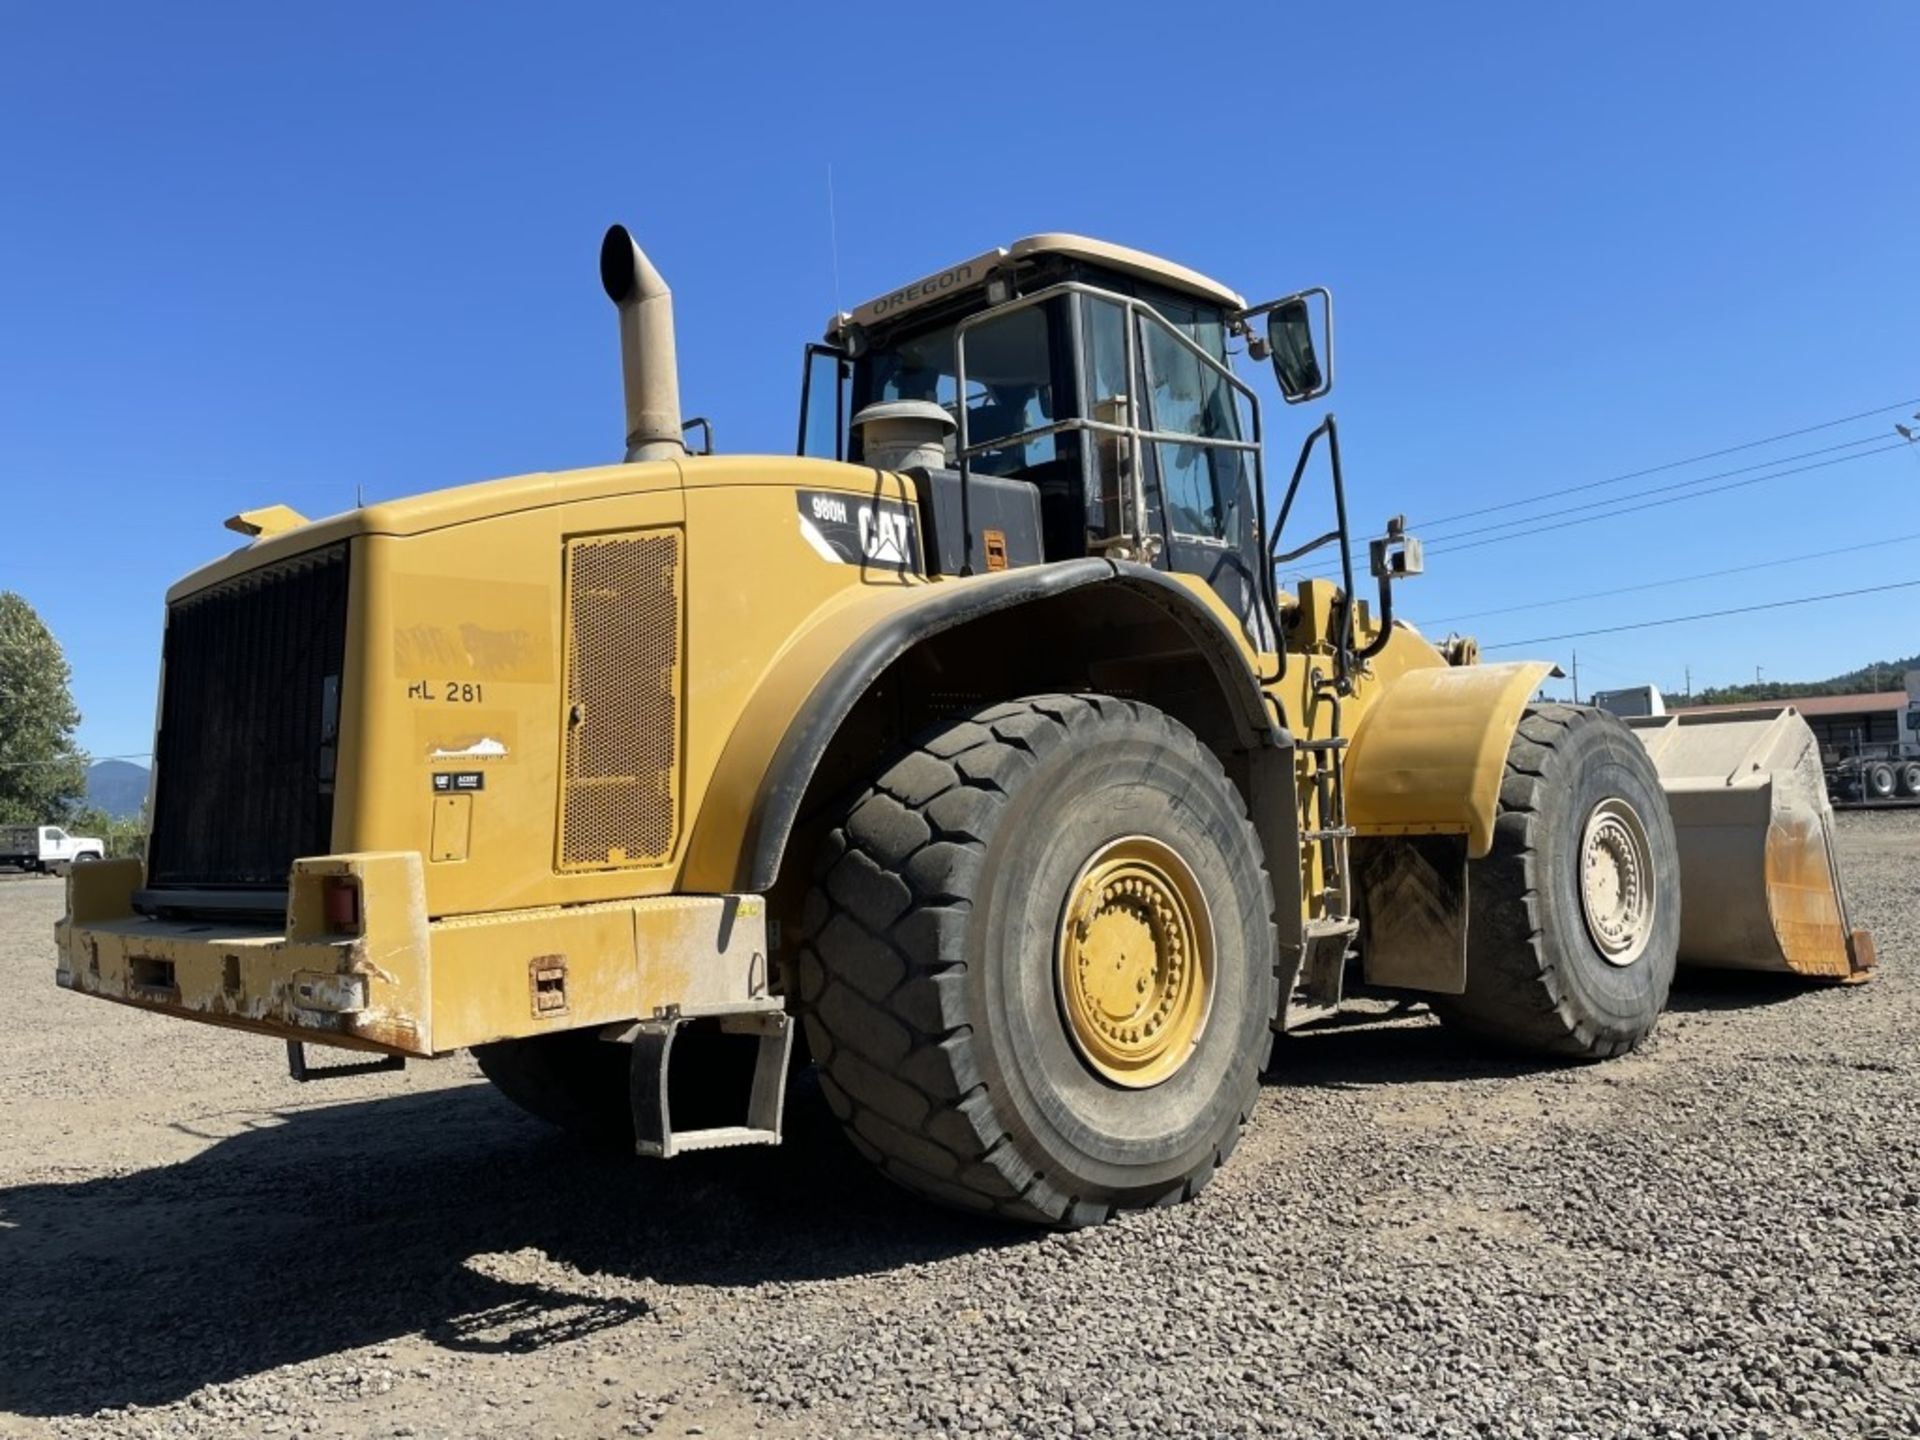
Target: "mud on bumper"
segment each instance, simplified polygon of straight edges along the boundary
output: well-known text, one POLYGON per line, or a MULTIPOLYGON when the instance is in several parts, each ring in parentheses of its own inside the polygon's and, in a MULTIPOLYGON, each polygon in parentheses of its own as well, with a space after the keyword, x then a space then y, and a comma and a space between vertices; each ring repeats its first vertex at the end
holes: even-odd
POLYGON ((695 1015, 777 1007, 769 985, 764 904, 757 896, 674 896, 429 919, 420 856, 412 853, 368 853, 297 860, 290 878, 287 922, 275 928, 221 920, 161 920, 135 912, 132 899, 143 878, 140 860, 115 860, 75 868, 68 881, 68 914, 56 925, 57 981, 64 988, 163 1013, 284 1037, 391 1054, 430 1056, 489 1041, 676 1013, 695 1015), (328 926, 324 890, 345 883, 358 891, 351 934, 328 926))

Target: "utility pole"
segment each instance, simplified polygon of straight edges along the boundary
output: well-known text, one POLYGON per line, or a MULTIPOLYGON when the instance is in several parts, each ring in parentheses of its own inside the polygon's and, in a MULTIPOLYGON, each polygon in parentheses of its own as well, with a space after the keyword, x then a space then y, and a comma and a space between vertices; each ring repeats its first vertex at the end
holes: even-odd
POLYGON ((1757 686, 1762 683, 1762 667, 1756 663, 1755 670, 1755 681, 1757 686))
POLYGON ((1573 703, 1577 705, 1580 701, 1580 692, 1578 676, 1578 665, 1577 648, 1571 654, 1571 679, 1573 695, 1573 703))
POLYGON ((1691 669, 1690 663, 1685 666, 1685 693, 1688 704, 1692 704, 1693 694, 1691 684, 1691 669))

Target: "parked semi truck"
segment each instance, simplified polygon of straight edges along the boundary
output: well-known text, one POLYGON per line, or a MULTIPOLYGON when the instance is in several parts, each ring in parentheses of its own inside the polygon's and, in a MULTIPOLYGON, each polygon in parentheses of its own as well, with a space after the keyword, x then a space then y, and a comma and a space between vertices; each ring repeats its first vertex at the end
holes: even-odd
POLYGON ((1908 671, 1905 678, 1906 704, 1896 718, 1896 736, 1892 741, 1859 743, 1827 761, 1826 774, 1832 800, 1855 803, 1888 801, 1920 798, 1920 671, 1908 671))
POLYGON ((1844 982, 1868 973, 1872 946, 1847 920, 1810 733, 1791 715, 1760 732, 1685 720, 1643 738, 1598 709, 1535 700, 1550 663, 1481 664, 1471 641, 1431 642, 1399 615, 1399 587, 1422 571, 1419 541, 1395 518, 1367 546, 1373 596, 1358 593, 1335 417, 1311 425, 1282 484, 1266 483, 1263 406, 1232 356, 1267 358, 1288 404, 1318 401, 1332 385, 1332 299, 1316 289, 1257 304, 1183 265, 1082 236, 1046 234, 973 256, 834 316, 804 366, 798 456, 695 454, 681 415, 669 287, 622 227, 602 244, 601 281, 618 314, 627 401, 625 463, 467 485, 312 521, 273 506, 231 520, 246 542, 169 591, 151 839, 146 857, 77 868, 58 930, 58 982, 76 992, 280 1038, 394 1057, 441 1057, 468 1046, 504 1094, 541 1117, 654 1154, 778 1140, 795 1023, 851 1143, 899 1184, 938 1203, 1070 1226, 1192 1195, 1233 1152, 1274 1034, 1335 1010, 1356 978, 1421 999, 1475 1041, 1578 1061, 1621 1054, 1654 1029, 1680 958, 1844 982), (1334 525, 1302 537, 1295 515, 1318 455, 1334 525), (1273 575, 1317 554, 1335 574, 1281 592, 1273 575), (1713 873, 1707 902, 1692 901, 1696 856, 1713 873))

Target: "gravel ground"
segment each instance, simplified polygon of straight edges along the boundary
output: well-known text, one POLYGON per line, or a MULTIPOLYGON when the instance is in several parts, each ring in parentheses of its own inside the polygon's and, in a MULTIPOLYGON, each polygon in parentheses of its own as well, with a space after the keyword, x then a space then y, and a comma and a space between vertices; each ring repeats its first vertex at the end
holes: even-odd
POLYGON ((1858 917, 1877 931, 1883 971, 1870 987, 1806 991, 1752 977, 1684 980, 1656 1038, 1631 1058, 1581 1070, 1509 1064, 1457 1044, 1423 1013, 1374 1008, 1358 1023, 1289 1040, 1234 1161, 1198 1202, 1069 1237, 1010 1231, 929 1211, 870 1177, 803 1092, 786 1147, 647 1163, 583 1155, 494 1097, 465 1057, 392 1074, 296 1088, 274 1043, 68 997, 50 984, 58 881, 0 880, 0 1436, 679 1435, 1520 1436, 1920 1435, 1920 812, 1843 815, 1841 846, 1858 917))

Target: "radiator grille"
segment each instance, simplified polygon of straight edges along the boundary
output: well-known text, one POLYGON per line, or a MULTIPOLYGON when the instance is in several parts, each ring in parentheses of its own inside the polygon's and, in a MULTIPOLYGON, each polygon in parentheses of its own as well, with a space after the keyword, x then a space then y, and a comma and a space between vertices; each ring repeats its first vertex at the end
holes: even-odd
POLYGON ((348 557, 345 544, 317 550, 225 581, 173 604, 168 615, 149 867, 151 887, 284 888, 294 857, 330 853, 336 751, 346 633, 348 557))
POLYGON ((567 547, 567 628, 566 727, 559 866, 564 871, 659 865, 670 857, 678 834, 681 658, 681 538, 679 530, 664 529, 570 541, 567 547))

